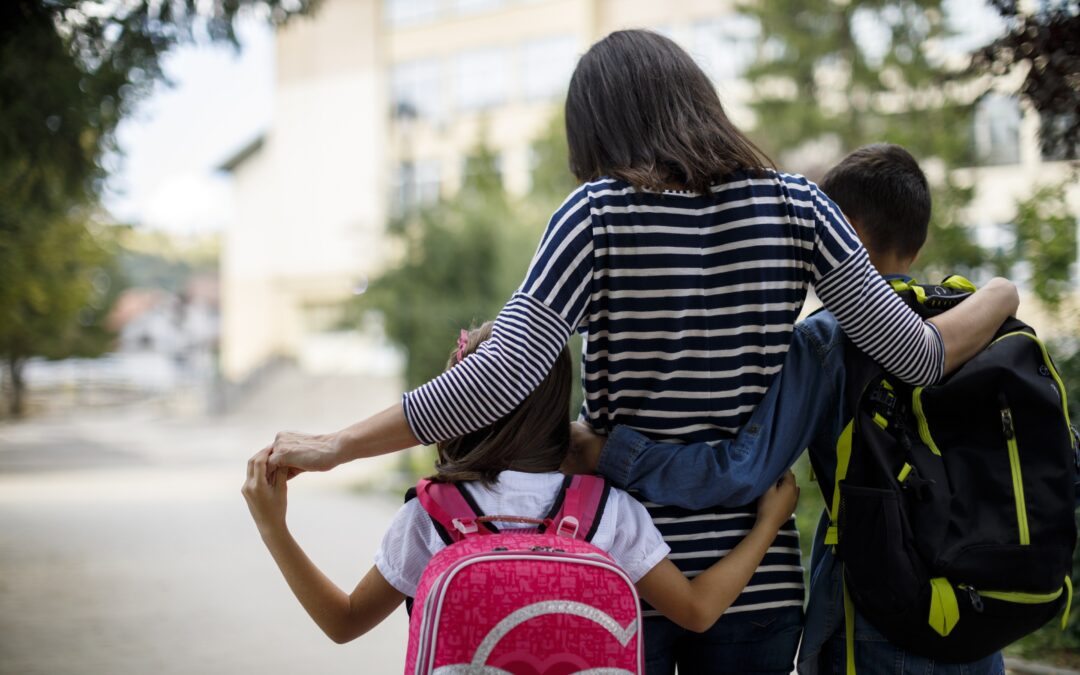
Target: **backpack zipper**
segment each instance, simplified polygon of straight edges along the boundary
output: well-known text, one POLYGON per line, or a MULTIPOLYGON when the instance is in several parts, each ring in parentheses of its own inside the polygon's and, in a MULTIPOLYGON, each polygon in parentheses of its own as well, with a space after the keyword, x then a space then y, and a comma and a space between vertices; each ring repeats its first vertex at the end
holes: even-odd
POLYGON ((961 584, 960 587, 966 591, 972 601, 972 605, 976 612, 981 612, 983 608, 982 598, 988 598, 1001 601, 1022 604, 1043 604, 1051 602, 1059 598, 1063 591, 1062 587, 1053 592, 1047 593, 1037 593, 1001 591, 977 590, 970 586, 961 584))
POLYGON ((1005 436, 1010 465, 1019 535, 1020 546, 1030 545, 1030 535, 1028 526, 1018 445, 1016 438, 1014 421, 1012 412, 1003 393, 999 398, 1002 406, 1000 412, 1003 431, 1005 436))
POLYGON ((1056 383, 1063 410, 1065 423, 1068 433, 1072 434, 1072 423, 1069 416, 1066 389, 1047 351, 1044 343, 1036 336, 1030 333, 1022 331, 1016 331, 1005 334, 994 340, 988 345, 987 349, 1007 338, 1015 336, 1021 336, 1033 340, 1039 348, 1042 354, 1044 363, 1049 371, 1053 380, 1056 383))

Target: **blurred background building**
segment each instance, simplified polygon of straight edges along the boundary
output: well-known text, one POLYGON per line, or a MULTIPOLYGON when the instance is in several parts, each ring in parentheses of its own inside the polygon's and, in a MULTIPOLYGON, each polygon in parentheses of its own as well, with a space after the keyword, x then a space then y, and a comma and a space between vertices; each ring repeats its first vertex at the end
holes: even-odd
MULTIPOLYGON (((277 33, 273 124, 220 166, 233 177, 236 210, 224 231, 221 264, 223 294, 221 364, 225 377, 239 381, 275 357, 295 358, 308 367, 390 372, 400 366, 376 326, 365 331, 342 330, 342 303, 395 259, 384 234, 388 219, 413 207, 431 205, 454 192, 470 169, 469 155, 482 135, 493 151, 507 191, 518 196, 529 191, 534 142, 561 105, 575 61, 592 42, 620 27, 649 27, 673 38, 691 52, 714 81, 737 126, 753 127, 754 117, 747 104, 752 92, 743 76, 762 40, 757 22, 735 12, 734 3, 709 0, 663 3, 640 0, 325 0, 314 15, 296 17, 277 33)), ((1015 204, 1039 184, 1067 179, 1068 163, 1042 154, 1037 141, 1040 120, 1007 91, 986 96, 977 106, 973 131, 976 165, 961 172, 960 179, 976 189, 969 213, 979 243, 992 249, 1009 243, 1003 227, 1015 213, 1015 204)), ((954 24, 966 31, 986 33, 994 16, 973 3, 954 3, 954 24)), ((817 152, 811 157, 794 156, 780 163, 786 169, 811 173, 832 163, 840 153, 817 152)), ((1070 204, 1080 213, 1080 186, 1069 190, 1070 204)))

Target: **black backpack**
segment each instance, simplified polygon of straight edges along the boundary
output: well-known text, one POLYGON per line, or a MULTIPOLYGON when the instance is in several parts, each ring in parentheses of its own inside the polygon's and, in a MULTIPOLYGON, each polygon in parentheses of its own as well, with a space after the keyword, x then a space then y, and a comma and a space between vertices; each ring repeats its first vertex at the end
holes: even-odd
MULTIPOLYGON (((1076 536, 1074 487, 1080 467, 1080 440, 1068 417, 1066 391, 1047 351, 1030 326, 1010 317, 986 349, 935 385, 915 388, 890 375, 848 341, 845 355, 847 403, 854 417, 840 438, 826 545, 831 544, 843 568, 849 670, 853 665, 853 606, 892 643, 915 654, 948 663, 980 660, 1043 625, 1065 607, 1062 628, 1067 621, 1072 592, 1070 573, 1076 536)), ((921 315, 928 318, 953 306, 976 290, 970 282, 954 275, 935 287, 897 281, 889 283, 921 315)))

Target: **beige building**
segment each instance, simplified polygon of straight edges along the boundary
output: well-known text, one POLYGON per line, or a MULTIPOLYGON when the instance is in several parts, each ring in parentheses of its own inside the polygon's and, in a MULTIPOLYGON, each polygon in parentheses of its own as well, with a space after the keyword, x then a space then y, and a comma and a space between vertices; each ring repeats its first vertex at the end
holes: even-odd
POLYGON ((731 3, 703 0, 665 3, 633 0, 324 0, 315 16, 297 18, 277 33, 277 73, 273 126, 220 167, 233 175, 236 215, 223 237, 222 272, 223 291, 222 368, 228 379, 240 380, 274 357, 298 358, 308 369, 394 370, 399 362, 380 339, 377 325, 364 332, 339 331, 340 304, 379 272, 391 255, 382 237, 388 216, 411 205, 430 202, 457 188, 481 133, 496 152, 507 188, 518 193, 528 190, 532 140, 548 123, 561 101, 577 58, 598 37, 624 26, 648 26, 673 36, 695 53, 729 99, 746 100, 738 77, 753 55, 756 29, 731 16, 731 3))
MULTIPOLYGON (((532 140, 546 126, 561 101, 577 57, 600 36, 623 27, 648 27, 667 34, 688 49, 713 78, 736 124, 749 127, 754 121, 744 104, 751 92, 740 76, 752 60, 759 40, 757 26, 733 13, 733 0, 685 0, 663 4, 647 0, 324 0, 315 16, 293 19, 277 36, 277 84, 273 127, 221 167, 234 175, 236 219, 225 231, 222 259, 223 307, 222 366, 227 377, 240 380, 277 355, 295 358, 312 370, 394 371, 401 362, 380 338, 377 325, 361 332, 337 331, 341 301, 362 288, 393 257, 382 236, 389 216, 412 205, 432 202, 457 188, 481 133, 496 152, 507 188, 520 194, 529 188, 532 140)), ((1065 173, 1063 162, 1045 163, 1034 149, 1032 119, 1013 115, 1017 106, 1007 102, 982 111, 989 152, 1015 138, 1017 151, 992 157, 991 165, 968 173, 979 189, 973 214, 982 238, 992 243, 1000 225, 1012 217, 1013 196, 1065 173)), ((1080 214, 1080 191, 1071 193, 1074 210, 1080 214)))

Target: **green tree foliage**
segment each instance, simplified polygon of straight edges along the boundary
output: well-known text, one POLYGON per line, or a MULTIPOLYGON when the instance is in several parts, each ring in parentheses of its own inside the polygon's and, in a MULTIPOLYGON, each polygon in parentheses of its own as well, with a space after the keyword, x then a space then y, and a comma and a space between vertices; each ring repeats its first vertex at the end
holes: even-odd
POLYGON ((378 309, 384 316, 388 337, 406 352, 406 383, 411 389, 443 371, 459 330, 493 318, 520 281, 533 249, 522 245, 525 238, 502 184, 495 155, 482 144, 468 160, 464 183, 453 198, 402 216, 390 225, 390 235, 399 242, 405 254, 399 264, 372 282, 369 292, 359 298, 354 310, 378 309))
MULTIPOLYGON (((373 282, 368 292, 354 300, 349 312, 351 323, 358 323, 363 313, 374 309, 383 315, 388 337, 406 353, 406 386, 417 387, 443 371, 460 329, 493 319, 521 282, 550 215, 577 184, 567 169, 567 151, 562 116, 557 114, 533 145, 534 165, 529 196, 518 200, 506 194, 494 154, 482 141, 469 158, 464 182, 454 196, 396 219, 388 230, 403 252, 402 260, 373 282)), ((572 407, 581 406, 580 390, 576 387, 572 407)), ((581 346, 572 341, 576 360, 581 346)))
POLYGON ((177 44, 198 39, 236 43, 234 23, 244 8, 261 8, 275 21, 282 21, 292 14, 310 9, 315 0, 182 0, 163 2, 152 0, 106 3, 83 0, 13 0, 0 4, 0 184, 0 356, 7 370, 12 413, 22 413, 23 365, 29 356, 59 357, 99 353, 109 344, 102 320, 120 285, 110 241, 93 224, 105 174, 104 158, 115 151, 114 133, 118 123, 163 77, 160 58, 177 44))
MULTIPOLYGON (((852 3, 829 0, 757 0, 740 3, 740 11, 758 20, 765 38, 747 75, 755 90, 751 106, 758 118, 755 136, 764 149, 783 164, 794 151, 811 143, 832 143, 844 154, 866 143, 891 142, 904 146, 923 162, 932 161, 943 168, 934 190, 935 205, 928 244, 919 267, 932 276, 947 272, 969 272, 984 263, 984 252, 973 243, 958 214, 971 198, 971 191, 955 183, 948 169, 970 163, 970 103, 952 95, 944 83, 950 74, 942 63, 931 58, 925 46, 949 37, 942 0, 898 0, 852 3)), ((828 166, 804 167, 809 172, 823 172, 828 166)))
POLYGON ((1066 198, 1066 188, 1075 181, 1071 179, 1065 183, 1040 187, 1035 193, 1017 203, 1017 214, 1010 226, 1015 236, 1015 243, 1011 255, 1012 262, 1026 261, 1030 268, 1029 286, 1036 296, 1052 311, 1057 311, 1065 297, 1074 291, 1069 280, 1072 265, 1076 262, 1077 250, 1077 218, 1070 213, 1066 198))

